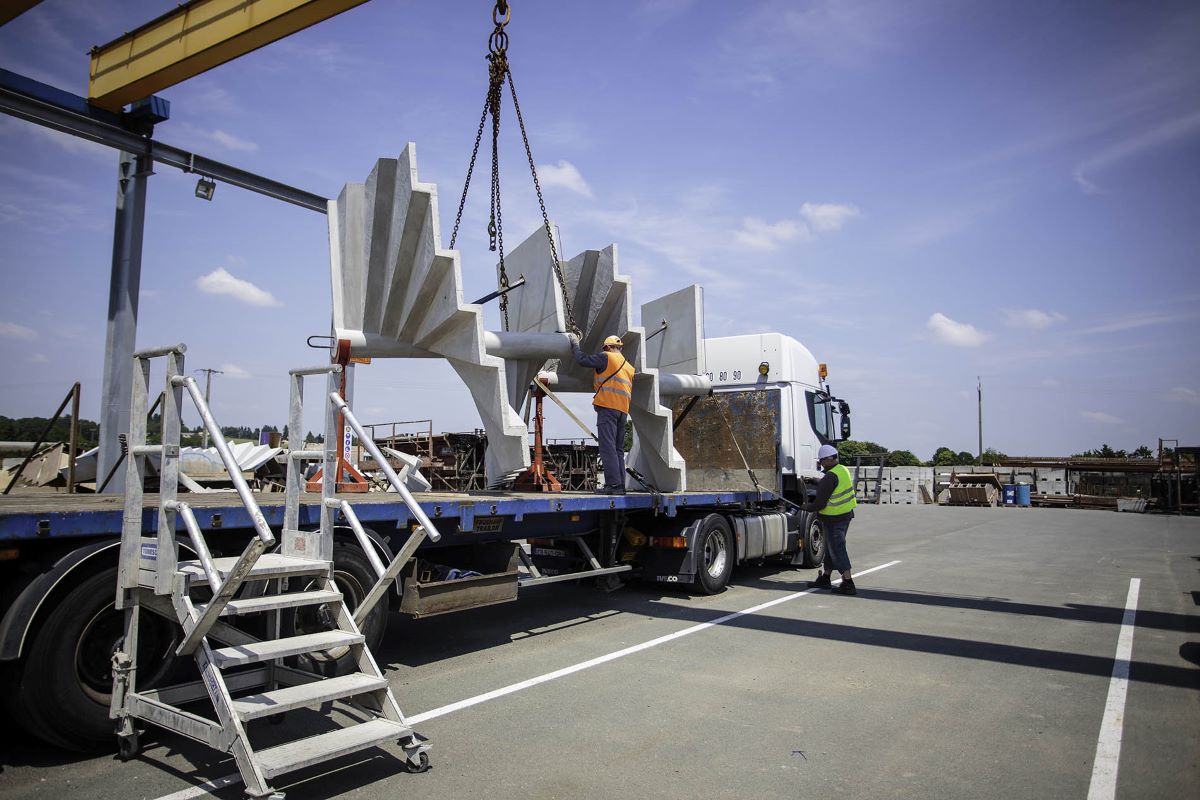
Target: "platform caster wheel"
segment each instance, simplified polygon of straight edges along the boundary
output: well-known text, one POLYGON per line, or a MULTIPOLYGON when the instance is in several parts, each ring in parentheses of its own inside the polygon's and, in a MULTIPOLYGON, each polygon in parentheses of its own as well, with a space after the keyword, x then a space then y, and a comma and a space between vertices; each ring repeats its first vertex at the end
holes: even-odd
POLYGON ((429 758, 427 752, 420 752, 416 758, 416 764, 411 758, 405 761, 405 769, 410 773, 417 774, 427 772, 431 767, 429 758))
POLYGON ((130 735, 124 735, 118 736, 118 759, 124 763, 136 757, 140 752, 139 734, 135 733, 130 735))

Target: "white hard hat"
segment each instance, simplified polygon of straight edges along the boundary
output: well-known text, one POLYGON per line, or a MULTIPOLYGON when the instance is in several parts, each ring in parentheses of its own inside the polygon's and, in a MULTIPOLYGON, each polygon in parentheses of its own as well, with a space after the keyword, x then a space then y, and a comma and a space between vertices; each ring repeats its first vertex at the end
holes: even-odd
POLYGON ((818 459, 821 460, 831 457, 838 457, 838 451, 834 446, 827 444, 820 446, 818 453, 818 459))

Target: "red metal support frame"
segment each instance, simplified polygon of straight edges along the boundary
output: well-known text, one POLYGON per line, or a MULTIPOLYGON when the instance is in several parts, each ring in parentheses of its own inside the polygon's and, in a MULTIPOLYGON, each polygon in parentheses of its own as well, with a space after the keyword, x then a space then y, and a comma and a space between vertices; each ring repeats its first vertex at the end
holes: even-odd
POLYGON ((546 393, 539 388, 530 388, 534 401, 534 445, 530 468, 519 474, 514 481, 514 490, 522 491, 562 492, 562 485, 546 465, 543 456, 543 400, 546 393))

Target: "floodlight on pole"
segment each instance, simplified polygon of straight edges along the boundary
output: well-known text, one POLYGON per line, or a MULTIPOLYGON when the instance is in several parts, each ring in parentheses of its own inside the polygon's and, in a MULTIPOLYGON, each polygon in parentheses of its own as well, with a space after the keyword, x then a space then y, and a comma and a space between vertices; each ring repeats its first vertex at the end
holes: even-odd
MULTIPOLYGON (((223 374, 223 371, 209 368, 196 369, 196 371, 206 373, 206 380, 204 396, 205 406, 209 407, 209 402, 211 386, 211 378, 213 374, 223 374)), ((209 444, 209 435, 207 427, 204 428, 203 448, 207 448, 209 444)))
POLYGON ((202 176, 198 181, 195 190, 195 197, 211 202, 216 186, 215 180, 202 176))
POLYGON ((977 376, 977 391, 978 425, 978 457, 982 460, 983 450, 983 437, 982 414, 982 387, 981 376, 977 376))

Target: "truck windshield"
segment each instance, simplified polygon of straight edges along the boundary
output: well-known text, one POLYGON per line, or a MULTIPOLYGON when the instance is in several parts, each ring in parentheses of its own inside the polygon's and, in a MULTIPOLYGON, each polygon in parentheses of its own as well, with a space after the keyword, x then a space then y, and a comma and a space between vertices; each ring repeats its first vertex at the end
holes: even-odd
POLYGON ((824 444, 831 442, 830 429, 830 397, 822 393, 806 392, 808 409, 811 425, 819 441, 824 444))

